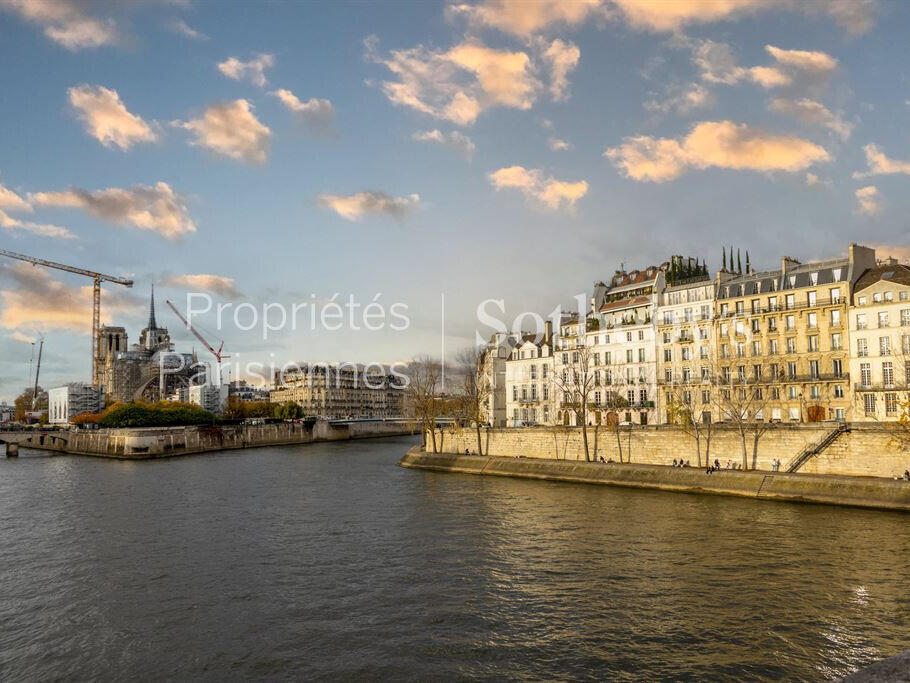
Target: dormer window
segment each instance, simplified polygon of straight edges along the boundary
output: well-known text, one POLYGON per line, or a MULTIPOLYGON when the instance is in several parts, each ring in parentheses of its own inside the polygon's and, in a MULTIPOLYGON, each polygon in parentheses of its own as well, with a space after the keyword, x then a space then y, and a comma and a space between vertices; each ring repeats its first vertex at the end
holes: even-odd
POLYGON ((810 279, 811 283, 813 286, 817 285, 818 281, 818 273, 814 272, 810 274, 810 279))

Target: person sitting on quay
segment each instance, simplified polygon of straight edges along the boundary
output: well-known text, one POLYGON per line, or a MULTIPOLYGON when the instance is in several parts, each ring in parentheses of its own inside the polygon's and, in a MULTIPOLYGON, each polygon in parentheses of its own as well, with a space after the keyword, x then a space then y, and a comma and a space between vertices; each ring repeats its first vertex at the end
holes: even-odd
POLYGON ((904 480, 906 481, 910 481, 910 469, 906 470, 905 471, 903 477, 904 480))
POLYGON ((678 465, 678 462, 676 458, 675 460, 674 458, 672 466, 675 467, 679 466, 678 465))
POLYGON ((715 459, 714 462, 714 466, 715 470, 720 470, 720 463, 718 459, 715 459))

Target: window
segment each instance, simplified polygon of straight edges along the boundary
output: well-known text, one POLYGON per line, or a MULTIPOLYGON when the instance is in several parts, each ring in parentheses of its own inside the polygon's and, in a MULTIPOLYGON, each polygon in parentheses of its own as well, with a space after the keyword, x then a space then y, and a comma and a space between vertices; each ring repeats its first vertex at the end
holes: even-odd
POLYGON ((862 386, 871 386, 871 367, 870 363, 866 362, 860 364, 860 382, 862 386))
POLYGON ((817 313, 811 311, 808 315, 808 327, 811 329, 816 329, 818 326, 817 313))
POLYGON ((663 335, 663 343, 668 345, 671 341, 671 334, 668 332, 664 332, 663 335))
MULTIPOLYGON (((780 391, 778 387, 772 387, 770 393, 771 400, 775 400, 776 401, 780 400, 780 391)), ((779 414, 778 415, 776 419, 779 419, 779 414)), ((776 409, 778 413, 780 409, 776 409)))
MULTIPOLYGON (((817 295, 816 291, 809 291, 807 294, 807 302, 809 306, 815 306, 817 302, 817 295)), ((813 273, 813 284, 816 284, 817 278, 817 273, 813 273)))
POLYGON ((832 362, 832 367, 833 373, 835 377, 843 377, 843 359, 833 359, 832 362))
POLYGON ((745 327, 743 321, 737 320, 735 324, 735 333, 738 335, 745 335, 745 327))
POLYGON ((729 327, 727 323, 722 323, 720 327, 720 335, 724 337, 728 336, 728 333, 729 327))
MULTIPOLYGON (((768 297, 768 309, 773 311, 777 310, 778 306, 777 297, 768 297)), ((772 290, 774 287, 772 284, 772 290)))
POLYGON ((770 355, 778 355, 779 351, 779 344, 777 339, 771 339, 769 343, 769 351, 770 355))
POLYGON ((830 314, 830 322, 831 326, 840 326, 841 322, 841 311, 838 309, 833 309, 830 314))
POLYGON ((751 331, 754 333, 759 333, 760 331, 760 320, 757 318, 753 318, 751 321, 751 331))
POLYGON ((752 355, 757 356, 761 355, 761 342, 758 340, 754 340, 752 343, 752 355))
POLYGON ((811 377, 816 379, 820 377, 819 368, 819 360, 809 360, 809 373, 811 377))
POLYGON ((867 329, 867 323, 866 314, 856 314, 856 329, 867 329))
POLYGON ((790 337, 786 339, 786 353, 791 354, 796 352, 796 337, 790 337))
POLYGON ((664 362, 672 362, 672 349, 664 349, 664 362))
POLYGON ((882 301, 882 296, 880 292, 877 292, 873 293, 873 302, 874 302, 878 303, 882 301))
POLYGON ((886 336, 879 337, 880 347, 880 356, 887 356, 891 354, 891 350, 890 337, 886 336))
POLYGON ((542 365, 542 378, 545 379, 548 377, 548 366, 546 365, 542 365))
POLYGON ((795 315, 787 315, 785 318, 785 326, 786 330, 795 330, 795 315))
POLYGON ((899 299, 900 301, 904 301, 908 300, 908 292, 905 290, 899 292, 899 299))
POLYGON ((684 382, 687 383, 691 381, 691 372, 690 368, 684 368, 683 371, 682 377, 684 382))
POLYGON ((830 292, 830 298, 832 303, 838 303, 840 300, 840 288, 831 288, 829 294, 830 292))
POLYGON ((871 393, 867 393, 863 395, 864 411, 866 415, 874 415, 876 411, 876 398, 875 394, 871 393))
POLYGON ((518 399, 518 387, 514 385, 513 386, 513 393, 512 391, 513 397, 513 401, 517 401, 518 399))
POLYGON ((841 333, 835 333, 831 335, 831 350, 841 350, 841 333))
POLYGON ((626 340, 627 342, 631 342, 632 340, 632 334, 631 332, 627 332, 626 335, 626 340))
POLYGON ((681 352, 682 358, 683 361, 687 361, 691 359, 690 356, 690 347, 687 346, 682 348, 681 352))
POLYGON ((884 294, 884 299, 887 303, 893 301, 893 292, 887 290, 884 294))
POLYGON ((627 349, 626 352, 626 362, 628 363, 632 363, 633 361, 633 350, 631 349, 627 349))
POLYGON ((866 338, 858 338, 857 341, 857 357, 864 357, 868 356, 868 346, 866 338))
POLYGON ((910 309, 902 309, 900 312, 900 322, 901 326, 910 326, 910 309))
POLYGON ((761 312, 760 311, 760 300, 758 299, 753 299, 751 302, 751 310, 753 314, 761 312))
POLYGON ((728 344, 725 343, 721 345, 721 358, 728 358, 729 356, 729 349, 728 344))
POLYGON ((757 380, 761 379, 762 373, 762 368, 760 364, 756 364, 752 366, 753 377, 757 380))
POLYGON ((838 384, 833 386, 833 392, 834 398, 840 399, 844 398, 844 385, 838 384))
POLYGON ((889 319, 888 312, 884 311, 878 313, 877 320, 878 318, 878 325, 880 328, 889 326, 889 319))
POLYGON ((744 357, 745 355, 745 346, 743 342, 737 342, 736 345, 736 353, 737 357, 744 357))
POLYGON ((769 318, 768 323, 768 328, 769 332, 775 332, 777 329, 777 318, 769 318))
POLYGON ((736 304, 736 312, 739 316, 740 315, 744 313, 744 302, 742 301, 737 301, 736 304))
POLYGON ((611 363, 611 352, 607 351, 609 352, 605 352, 604 357, 604 364, 606 365, 610 365, 611 363))
MULTIPOLYGON (((544 385, 542 391, 542 397, 544 401, 548 401, 549 399, 549 389, 548 385, 544 385)), ((546 406, 545 408, 545 412, 547 410, 546 406)))
POLYGON ((643 348, 639 348, 638 351, 638 362, 645 362, 645 349, 643 348))
POLYGON ((579 353, 575 350, 572 354, 572 362, 574 363, 578 363, 579 359, 579 353))
POLYGON ((794 378, 797 374, 797 362, 788 362, 787 367, 787 373, 789 378, 794 378))
POLYGON ((673 313, 670 311, 664 311, 663 316, 663 322, 665 325, 672 324, 673 322, 673 313))
POLYGON ((743 365, 739 366, 738 367, 737 372, 739 381, 745 381, 746 377, 746 367, 743 365))
POLYGON ((798 391, 796 386, 792 385, 788 387, 788 397, 790 400, 799 398, 798 391))
POLYGON ((893 415, 897 414, 898 410, 898 405, 897 394, 890 392, 885 394, 885 410, 888 415, 893 415))
POLYGON ((785 305, 787 309, 791 309, 795 307, 795 294, 787 294, 785 301, 785 305))
POLYGON ((858 305, 866 305, 867 303, 867 298, 864 296, 860 296, 857 301, 858 305))
POLYGON ((699 328, 699 339, 702 340, 707 340, 709 335, 709 331, 707 327, 703 327, 699 328))
POLYGON ((810 398, 816 400, 820 399, 820 389, 818 385, 812 385, 810 388, 810 398))
POLYGON ((813 335, 808 337, 808 352, 814 352, 819 350, 818 335, 813 335))
POLYGON ((708 359, 709 353, 709 347, 707 346, 701 346, 699 349, 699 355, 700 359, 708 359))
POLYGON ((710 403, 710 392, 704 389, 701 393, 701 400, 702 404, 706 404, 710 403))
POLYGON ((638 339, 639 341, 644 340, 644 332, 643 330, 639 330, 638 333, 638 339))
POLYGON ((894 382, 893 364, 889 361, 890 362, 882 362, 882 379, 884 386, 889 387, 893 386, 894 382))

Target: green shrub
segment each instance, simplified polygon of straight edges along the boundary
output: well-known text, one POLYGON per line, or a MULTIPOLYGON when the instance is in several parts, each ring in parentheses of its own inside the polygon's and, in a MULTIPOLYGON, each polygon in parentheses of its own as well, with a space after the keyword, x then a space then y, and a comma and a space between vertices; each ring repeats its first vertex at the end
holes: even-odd
POLYGON ((211 413, 194 404, 175 402, 162 402, 154 403, 132 402, 130 403, 116 403, 105 410, 99 421, 100 425, 107 428, 177 426, 213 424, 217 421, 217 417, 211 413))

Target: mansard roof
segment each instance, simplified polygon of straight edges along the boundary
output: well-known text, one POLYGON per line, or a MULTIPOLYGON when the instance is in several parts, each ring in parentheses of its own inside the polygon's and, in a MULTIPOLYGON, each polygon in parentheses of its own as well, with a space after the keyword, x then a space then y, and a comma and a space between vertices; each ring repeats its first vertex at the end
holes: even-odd
POLYGON ((858 292, 871 286, 883 280, 907 286, 910 286, 910 267, 902 264, 885 264, 865 271, 856 282, 854 291, 858 292))

